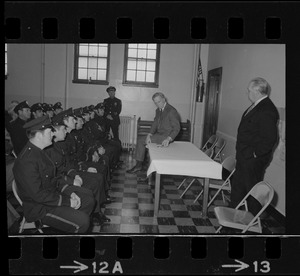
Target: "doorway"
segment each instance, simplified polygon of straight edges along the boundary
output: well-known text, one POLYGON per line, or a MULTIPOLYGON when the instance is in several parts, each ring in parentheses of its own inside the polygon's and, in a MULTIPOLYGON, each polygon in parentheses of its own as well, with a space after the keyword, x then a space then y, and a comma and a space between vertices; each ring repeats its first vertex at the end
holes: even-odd
POLYGON ((204 124, 202 140, 202 147, 212 134, 216 134, 218 122, 219 106, 219 102, 222 77, 222 67, 220 67, 215 69, 209 70, 208 74, 207 83, 206 95, 205 99, 204 124))

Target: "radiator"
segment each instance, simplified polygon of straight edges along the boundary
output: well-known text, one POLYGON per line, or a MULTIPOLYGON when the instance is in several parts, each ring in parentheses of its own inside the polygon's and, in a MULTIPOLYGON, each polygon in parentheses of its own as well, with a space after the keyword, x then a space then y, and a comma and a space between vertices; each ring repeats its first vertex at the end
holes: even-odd
POLYGON ((120 140, 121 140, 122 148, 125 149, 129 150, 133 150, 134 144, 135 133, 136 129, 135 130, 136 121, 136 117, 135 115, 133 116, 120 116, 119 136, 120 140))

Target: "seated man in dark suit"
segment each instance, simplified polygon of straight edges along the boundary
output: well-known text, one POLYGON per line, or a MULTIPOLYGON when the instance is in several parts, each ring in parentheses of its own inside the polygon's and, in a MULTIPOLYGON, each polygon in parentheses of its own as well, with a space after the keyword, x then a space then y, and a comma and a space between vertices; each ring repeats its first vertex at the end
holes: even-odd
POLYGON ((155 143, 159 144, 164 147, 168 146, 170 142, 174 141, 180 130, 180 117, 177 111, 174 107, 167 103, 166 99, 163 93, 157 91, 152 97, 153 101, 157 107, 155 117, 149 133, 146 137, 139 137, 137 141, 136 152, 136 165, 131 169, 126 172, 131 173, 135 173, 142 170, 142 163, 144 160, 146 150, 145 145, 149 143, 155 143))

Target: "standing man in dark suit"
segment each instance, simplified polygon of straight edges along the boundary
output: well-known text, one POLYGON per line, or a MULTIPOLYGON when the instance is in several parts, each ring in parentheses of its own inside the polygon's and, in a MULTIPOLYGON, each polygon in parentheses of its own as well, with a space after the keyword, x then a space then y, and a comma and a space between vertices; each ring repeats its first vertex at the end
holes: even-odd
POLYGON ((157 91, 152 97, 153 101, 157 107, 155 117, 149 133, 146 137, 146 140, 144 136, 138 138, 137 142, 136 151, 136 165, 131 169, 126 172, 131 173, 135 173, 142 170, 142 163, 144 160, 146 150, 145 145, 149 143, 155 143, 159 144, 164 147, 168 146, 170 142, 174 141, 180 130, 180 117, 177 111, 174 107, 167 103, 166 99, 163 93, 157 91))
MULTIPOLYGON (((234 207, 239 203, 255 184, 263 180, 265 171, 272 158, 274 146, 276 145, 278 138, 278 131, 277 124, 279 117, 277 109, 269 97, 271 91, 271 87, 265 79, 261 78, 255 78, 250 81, 247 90, 248 97, 252 104, 244 113, 238 128, 236 147, 236 170, 233 176, 231 195, 231 206, 234 207)), ((260 210, 260 204, 254 199, 248 202, 248 206, 250 211, 255 214, 260 210)))
POLYGON ((120 120, 119 115, 121 112, 122 108, 122 104, 121 100, 115 97, 116 88, 112 86, 111 86, 106 89, 106 90, 109 95, 109 98, 104 99, 105 113, 104 115, 107 120, 108 131, 109 131, 111 127, 113 134, 115 140, 120 141, 119 138, 119 130, 120 120))

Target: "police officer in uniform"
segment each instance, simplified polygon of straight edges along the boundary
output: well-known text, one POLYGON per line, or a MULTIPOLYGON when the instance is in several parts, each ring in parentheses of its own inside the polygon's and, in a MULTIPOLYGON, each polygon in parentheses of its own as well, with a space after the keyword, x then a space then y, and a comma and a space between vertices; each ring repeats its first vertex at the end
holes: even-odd
POLYGON ((121 100, 115 97, 116 88, 112 86, 111 86, 106 89, 106 90, 109 95, 109 98, 104 99, 105 113, 104 115, 107 120, 108 130, 112 129, 113 135, 115 140, 119 141, 119 130, 120 120, 119 115, 121 112, 122 108, 122 104, 121 100))
POLYGON ((24 216, 28 222, 34 222, 39 221, 43 224, 47 225, 64 232, 73 233, 84 233, 90 228, 90 220, 89 216, 94 208, 95 200, 91 190, 75 186, 70 186, 62 176, 57 175, 55 165, 47 155, 43 149, 52 144, 52 128, 49 116, 44 116, 27 122, 24 126, 28 134, 29 141, 23 149, 16 160, 13 170, 19 195, 23 202, 24 216))
POLYGON ((61 102, 58 102, 54 104, 53 107, 54 111, 54 115, 56 115, 63 111, 62 105, 61 102))
POLYGON ((45 150, 48 155, 54 163, 57 169, 57 174, 63 175, 68 184, 82 187, 86 188, 92 191, 94 195, 96 200, 96 204, 95 209, 92 215, 94 225, 98 225, 111 221, 101 212, 100 205, 106 201, 106 197, 104 184, 104 180, 102 175, 98 173, 80 172, 77 165, 67 162, 66 153, 64 149, 62 141, 64 141, 66 137, 66 127, 64 123, 64 117, 68 111, 67 110, 61 112, 57 115, 53 117, 51 121, 54 128, 54 136, 52 145, 46 148, 45 150))
POLYGON ((41 103, 36 103, 32 105, 31 108, 31 118, 33 119, 44 116, 42 105, 41 103))
POLYGON ((20 103, 14 108, 14 112, 18 115, 18 118, 13 121, 10 126, 10 134, 12 142, 14 148, 14 152, 18 155, 26 144, 28 140, 25 129, 23 127, 28 120, 30 120, 31 116, 31 111, 27 101, 24 101, 20 103))

